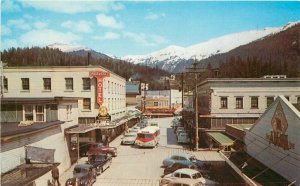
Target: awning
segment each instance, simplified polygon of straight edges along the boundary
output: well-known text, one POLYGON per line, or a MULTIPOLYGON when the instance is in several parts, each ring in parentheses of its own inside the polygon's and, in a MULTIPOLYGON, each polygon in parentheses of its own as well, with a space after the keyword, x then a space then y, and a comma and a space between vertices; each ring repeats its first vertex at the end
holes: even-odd
POLYGON ((216 142, 222 146, 229 146, 233 145, 234 141, 235 140, 233 140, 227 136, 220 132, 207 132, 208 135, 216 142))
POLYGON ((66 133, 73 134, 85 133, 91 131, 95 129, 97 129, 97 127, 89 125, 79 125, 78 127, 72 128, 66 131, 66 133))

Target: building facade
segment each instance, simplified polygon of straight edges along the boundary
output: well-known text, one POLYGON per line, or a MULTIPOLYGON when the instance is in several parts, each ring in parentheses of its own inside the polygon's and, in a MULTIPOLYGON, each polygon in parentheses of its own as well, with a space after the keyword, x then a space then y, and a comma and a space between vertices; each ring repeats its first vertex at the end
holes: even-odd
MULTIPOLYGON (((3 70, 3 76, 1 106, 1 174, 11 170, 24 163, 25 154, 24 147, 27 145, 51 149, 55 149, 54 160, 60 163, 59 168, 61 172, 67 169, 76 160, 78 153, 73 151, 70 142, 75 137, 67 134, 68 130, 82 124, 92 124, 96 122, 96 117, 98 114, 100 105, 105 106, 111 118, 112 122, 120 120, 126 115, 126 102, 125 79, 99 66, 71 66, 69 67, 5 67, 3 70)), ((96 138, 97 132, 91 131, 92 137, 96 138)), ((47 180, 42 180, 44 185, 47 180)))
POLYGON ((197 102, 199 117, 199 128, 216 129, 220 129, 224 130, 226 124, 253 124, 265 111, 279 95, 283 95, 293 104, 300 104, 300 78, 285 78, 281 79, 263 78, 237 78, 235 79, 206 79, 198 84, 198 104, 197 102))
POLYGON ((270 169, 281 175, 295 185, 300 185, 299 178, 300 180, 300 112, 283 96, 279 96, 275 101, 250 129, 245 129, 244 143, 247 153, 270 169))

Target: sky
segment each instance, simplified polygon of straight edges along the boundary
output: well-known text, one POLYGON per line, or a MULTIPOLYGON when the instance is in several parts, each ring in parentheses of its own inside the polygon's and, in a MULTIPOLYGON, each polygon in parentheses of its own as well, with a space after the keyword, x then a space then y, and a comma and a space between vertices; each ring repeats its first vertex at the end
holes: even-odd
POLYGON ((19 0, 15 1, 9 0, 1 0, 1 50, 7 49, 13 47, 29 47, 38 46, 43 47, 55 43, 62 43, 87 47, 99 52, 118 57, 122 57, 128 55, 140 55, 147 54, 162 49, 171 45, 186 47, 218 37, 228 34, 252 30, 259 30, 269 27, 280 27, 285 25, 289 22, 300 21, 300 2, 257 2, 251 1, 247 2, 229 1, 121 1, 90 1, 53 0, 49 1, 45 0, 19 0))

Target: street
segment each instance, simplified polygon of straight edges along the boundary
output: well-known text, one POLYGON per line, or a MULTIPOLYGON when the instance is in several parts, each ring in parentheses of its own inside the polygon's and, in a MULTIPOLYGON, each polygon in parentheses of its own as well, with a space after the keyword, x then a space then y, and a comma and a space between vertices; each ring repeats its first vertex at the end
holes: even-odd
POLYGON ((222 161, 217 152, 204 151, 202 152, 192 152, 182 146, 177 144, 175 135, 172 128, 170 127, 173 117, 168 118, 162 118, 150 119, 158 122, 161 130, 160 143, 156 148, 151 149, 140 149, 135 146, 128 146, 120 145, 121 136, 115 139, 110 145, 118 148, 118 156, 114 158, 111 167, 99 176, 97 178, 95 185, 117 186, 118 185, 159 185, 159 180, 163 173, 163 168, 160 167, 164 159, 176 153, 183 152, 187 152, 195 154, 198 159, 207 160, 213 158, 222 161))

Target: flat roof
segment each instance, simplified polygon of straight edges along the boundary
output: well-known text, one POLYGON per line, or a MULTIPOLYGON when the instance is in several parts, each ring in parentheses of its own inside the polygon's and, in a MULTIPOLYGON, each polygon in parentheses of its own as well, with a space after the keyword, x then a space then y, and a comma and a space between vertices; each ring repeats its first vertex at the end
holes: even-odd
POLYGON ((227 136, 220 132, 207 132, 208 135, 212 137, 212 139, 218 143, 222 146, 228 146, 233 145, 234 141, 235 140, 233 140, 227 136))

